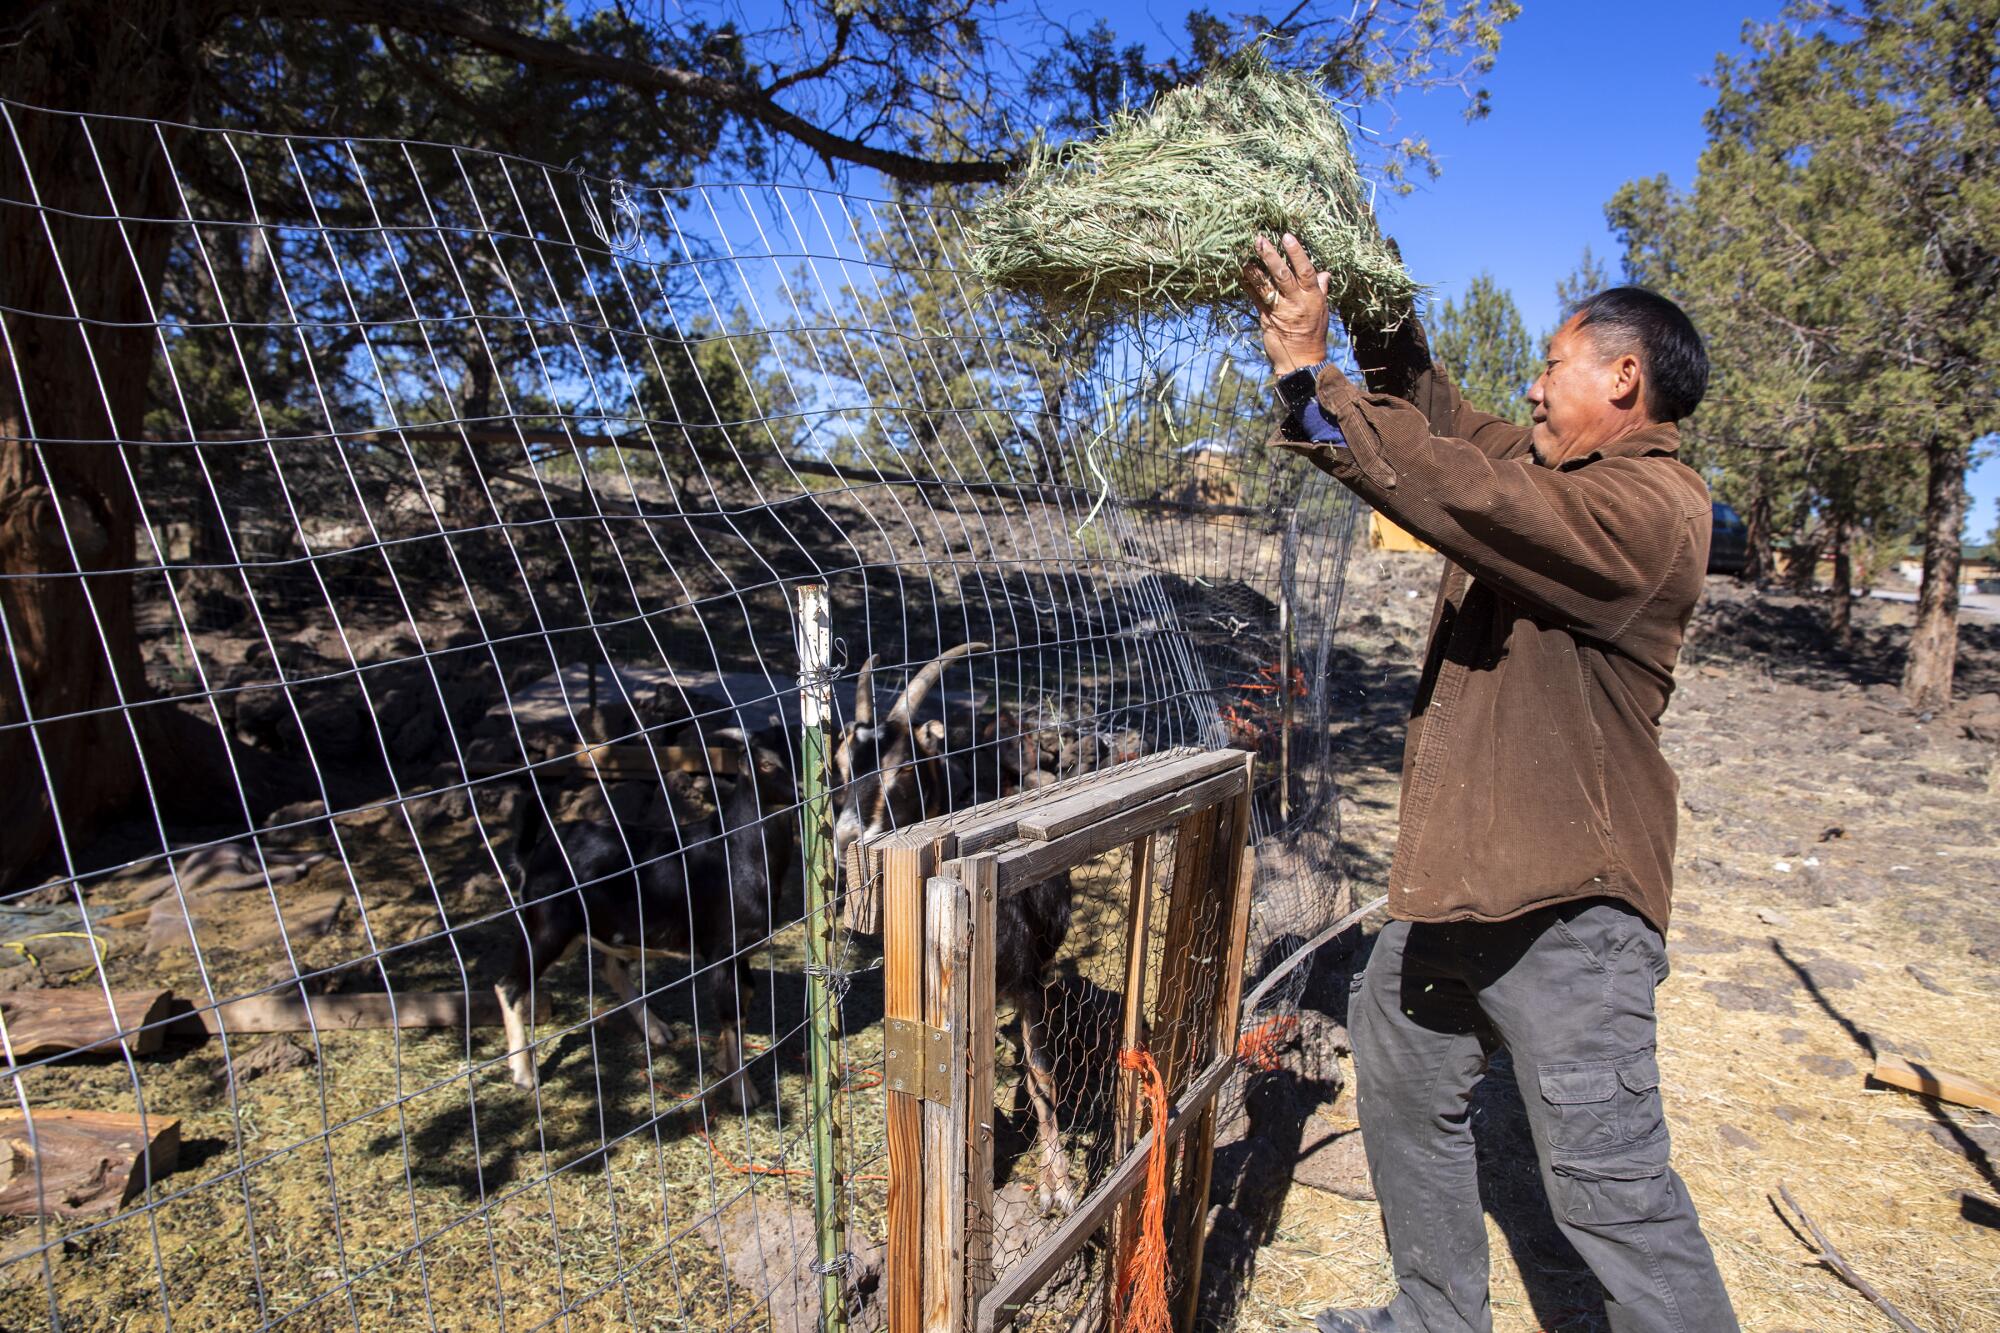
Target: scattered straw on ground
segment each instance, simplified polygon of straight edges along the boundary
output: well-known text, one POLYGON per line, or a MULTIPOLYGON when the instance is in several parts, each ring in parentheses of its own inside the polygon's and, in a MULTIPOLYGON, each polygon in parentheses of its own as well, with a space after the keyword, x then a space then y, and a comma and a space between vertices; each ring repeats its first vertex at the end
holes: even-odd
MULTIPOLYGON (((1747 1333, 1865 1333, 1893 1325, 1824 1266, 1774 1203, 1785 1185, 1847 1259, 1926 1333, 2000 1333, 2000 1193, 1996 1118, 1868 1084, 1873 1051, 1892 1051, 1990 1081, 2000 1075, 2000 977, 1995 968, 1994 753, 1965 740, 1952 718, 1911 714, 1844 679, 1780 680, 1797 662, 1776 649, 1746 662, 1689 662, 1665 728, 1665 743, 1682 776, 1684 802, 1669 980, 1660 988, 1660 1069, 1674 1152, 1747 1333)), ((1554 1230, 1524 1130, 1519 1090, 1501 1060, 1474 1102, 1498 1333, 1600 1333, 1608 1327, 1594 1279, 1554 1230)), ((1303 1328, 1317 1309, 1387 1300, 1395 1286, 1376 1206, 1294 1183, 1237 1310, 1237 1328, 1303 1328)), ((1343 833, 1379 854, 1393 839, 1395 758, 1390 753, 1343 776, 1356 813, 1343 833)), ((1405 588, 1435 579, 1434 565, 1364 552, 1356 560, 1401 571, 1393 583, 1356 577, 1347 614, 1392 613, 1405 588)), ((1315 1112, 1315 1132, 1354 1128, 1352 1094, 1315 1112)), ((1991 679, 1970 638, 1961 666, 1970 695, 1991 679)), ((1714 649, 1744 652, 1740 633, 1714 649)), ((1768 609, 1751 626, 1770 634, 1768 609)))
POLYGON ((1383 317, 1407 311, 1416 289, 1396 255, 1383 243, 1371 212, 1369 188, 1356 167, 1346 126, 1317 79, 1278 69, 1255 50, 1197 84, 1167 92, 1144 112, 1119 112, 1098 136, 1051 151, 1039 144, 1015 182, 980 205, 973 225, 972 267, 984 281, 1027 295, 1051 310, 1108 315, 1194 311, 1240 300, 1237 274, 1257 235, 1298 234, 1318 266, 1331 273, 1334 304, 1345 313, 1383 317))

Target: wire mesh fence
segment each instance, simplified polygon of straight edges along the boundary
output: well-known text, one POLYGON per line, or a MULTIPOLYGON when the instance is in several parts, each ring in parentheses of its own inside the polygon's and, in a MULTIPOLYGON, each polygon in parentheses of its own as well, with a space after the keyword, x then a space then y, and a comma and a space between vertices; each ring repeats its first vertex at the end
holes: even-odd
MULTIPOLYGON (((226 133, 1 105, 0 772, 0 1002, 12 1175, 0 1185, 0 1324, 9 1327, 812 1327, 820 1317, 807 1052, 813 982, 841 999, 834 1093, 845 1249, 837 1264, 855 1323, 880 1320, 871 1285, 885 1204, 880 944, 847 871, 831 963, 809 973, 801 852, 801 684, 832 684, 836 842, 1185 744, 1254 751, 1252 981, 1343 910, 1324 683, 1352 507, 1323 476, 1262 452, 1270 411, 1231 340, 1178 321, 1112 331, 1053 330, 962 280, 957 201, 763 185, 654 190, 455 146, 226 133), (801 672, 793 593, 826 587, 834 661, 801 672)), ((1049 958, 1037 980, 1055 993, 1092 975, 1075 959, 1049 958)))

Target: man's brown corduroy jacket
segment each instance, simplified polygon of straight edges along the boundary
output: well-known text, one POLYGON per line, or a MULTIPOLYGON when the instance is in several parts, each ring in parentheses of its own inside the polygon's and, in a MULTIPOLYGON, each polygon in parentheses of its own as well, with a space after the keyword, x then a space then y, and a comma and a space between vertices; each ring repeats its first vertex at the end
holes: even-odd
POLYGON ((1703 586, 1712 527, 1710 499, 1702 478, 1677 458, 1678 430, 1671 424, 1647 427, 1556 469, 1541 465, 1529 450, 1529 430, 1469 408, 1431 359, 1412 320, 1389 341, 1356 340, 1373 391, 1359 391, 1334 369, 1321 374, 1317 400, 1348 446, 1272 441, 1305 456, 1448 558, 1405 746, 1398 841, 1389 881, 1391 914, 1416 921, 1501 920, 1559 902, 1601 896, 1626 900, 1664 933, 1670 910, 1679 785, 1657 742, 1685 628, 1703 586))

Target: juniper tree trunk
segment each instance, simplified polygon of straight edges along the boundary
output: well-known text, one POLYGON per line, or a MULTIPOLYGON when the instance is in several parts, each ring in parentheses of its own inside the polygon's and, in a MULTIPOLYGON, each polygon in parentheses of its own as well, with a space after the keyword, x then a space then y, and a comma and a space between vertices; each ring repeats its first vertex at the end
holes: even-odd
POLYGON ((1818 564, 1824 549, 1825 534, 1812 528, 1809 519, 1802 521, 1795 529, 1788 548, 1785 582, 1790 592, 1802 597, 1809 597, 1817 585, 1818 564))
POLYGON ((1747 555, 1746 564, 1739 577, 1744 581, 1760 586, 1771 580, 1777 572, 1773 536, 1771 506, 1768 492, 1760 476, 1756 483, 1748 509, 1745 514, 1747 555))
MULTIPOLYGON (((159 291, 171 240, 169 228, 98 220, 114 210, 128 217, 169 217, 177 210, 170 167, 151 125, 16 111, 13 134, 0 148, 0 265, 6 339, 0 346, 0 575, 0 612, 6 619, 0 680, 0 888, 54 847, 57 816, 74 844, 139 793, 135 736, 165 789, 179 790, 176 770, 199 745, 190 719, 171 706, 121 710, 148 697, 132 602, 137 510, 124 442, 140 439, 149 371, 157 345, 147 299, 159 291)), ((147 6, 144 14, 101 2, 49 6, 0 63, 8 94, 32 105, 169 117, 184 113, 191 80, 185 19, 173 6, 147 6)))
POLYGON ((1843 519, 1836 518, 1833 522, 1830 540, 1832 563, 1831 598, 1829 605, 1829 625, 1838 646, 1844 651, 1852 647, 1852 614, 1853 572, 1850 527, 1843 519))
POLYGON ((1902 687, 1906 702, 1913 708, 1937 710, 1949 703, 1955 667, 1961 562, 1961 536, 1967 501, 1965 486, 1968 450, 1962 445, 1933 436, 1926 447, 1927 479, 1922 577, 1902 687))

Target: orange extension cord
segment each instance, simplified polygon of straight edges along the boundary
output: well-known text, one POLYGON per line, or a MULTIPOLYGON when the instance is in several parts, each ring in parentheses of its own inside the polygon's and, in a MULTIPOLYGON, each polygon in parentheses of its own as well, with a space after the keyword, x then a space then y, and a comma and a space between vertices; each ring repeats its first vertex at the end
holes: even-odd
POLYGON ((1167 1333, 1171 1325, 1166 1294, 1167 1254, 1164 1226, 1168 1151, 1166 1146, 1167 1100, 1164 1083, 1150 1052, 1140 1049, 1120 1052, 1119 1068, 1139 1073, 1150 1113, 1154 1138, 1149 1155, 1141 1211, 1140 1235, 1116 1283, 1118 1314, 1114 1325, 1123 1333, 1167 1333))
POLYGON ((1283 1067, 1279 1050, 1299 1029, 1299 1019, 1294 1015, 1279 1015, 1266 1020, 1241 1036, 1236 1053, 1239 1062, 1260 1071, 1271 1071, 1283 1067))

